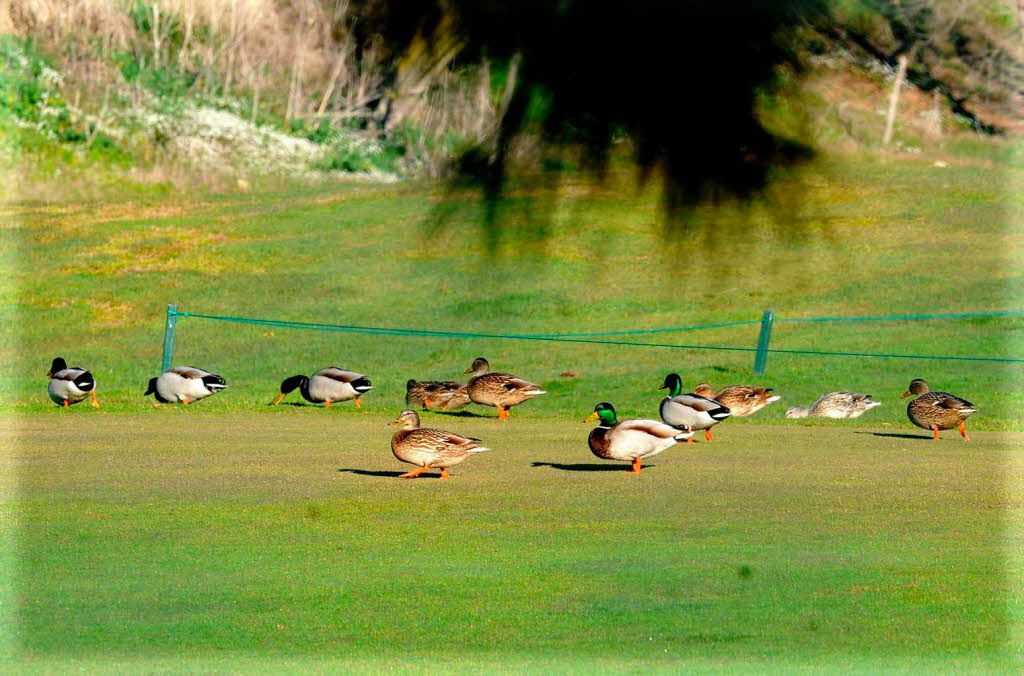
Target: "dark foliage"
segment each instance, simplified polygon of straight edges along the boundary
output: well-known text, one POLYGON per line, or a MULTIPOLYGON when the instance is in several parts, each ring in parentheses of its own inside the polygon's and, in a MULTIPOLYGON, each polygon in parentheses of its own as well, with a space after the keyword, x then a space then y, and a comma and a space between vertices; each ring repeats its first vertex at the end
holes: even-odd
POLYGON ((503 191, 511 142, 522 132, 540 132, 547 147, 583 149, 584 168, 600 175, 607 169, 615 142, 626 138, 634 149, 636 164, 644 180, 655 173, 663 178, 666 212, 672 217, 696 202, 723 197, 750 198, 766 185, 770 169, 807 155, 807 149, 792 140, 781 139, 763 127, 755 112, 758 96, 773 90, 778 65, 795 62, 794 37, 796 30, 825 12, 825 0, 720 0, 716 2, 679 2, 636 0, 627 3, 584 0, 498 2, 471 0, 418 0, 400 3, 368 0, 360 10, 363 31, 381 34, 396 52, 418 34, 429 38, 447 30, 456 32, 466 44, 458 59, 468 63, 485 57, 497 63, 522 55, 518 83, 491 147, 472 150, 455 166, 461 178, 479 185, 492 208, 503 191))

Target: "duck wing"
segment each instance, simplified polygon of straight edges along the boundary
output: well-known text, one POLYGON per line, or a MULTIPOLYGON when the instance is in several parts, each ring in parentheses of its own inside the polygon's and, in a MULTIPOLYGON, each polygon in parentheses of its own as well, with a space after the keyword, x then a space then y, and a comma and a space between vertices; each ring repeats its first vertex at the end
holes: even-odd
POLYGON ((670 401, 692 408, 700 412, 707 413, 712 417, 718 419, 723 419, 731 414, 730 410, 719 402, 700 395, 691 394, 682 394, 671 398, 670 401))
POLYGON ((680 430, 665 423, 649 419, 626 419, 620 421, 616 426, 612 428, 612 432, 616 434, 620 434, 629 432, 640 433, 664 440, 670 439, 685 440, 687 437, 692 436, 692 432, 680 432, 680 430))
POLYGON ((364 374, 357 373, 333 366, 321 369, 312 375, 328 378, 343 383, 350 383, 361 378, 365 378, 364 374))
POLYGON ((932 405, 949 410, 955 410, 965 412, 972 412, 976 410, 973 404, 962 398, 947 393, 939 392, 938 396, 932 405))

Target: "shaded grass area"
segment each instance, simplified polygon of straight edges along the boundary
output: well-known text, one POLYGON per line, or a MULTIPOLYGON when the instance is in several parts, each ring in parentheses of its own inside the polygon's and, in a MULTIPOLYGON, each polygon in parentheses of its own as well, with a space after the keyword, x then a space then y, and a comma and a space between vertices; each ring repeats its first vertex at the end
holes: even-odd
POLYGON ((598 462, 586 449, 587 424, 523 418, 509 422, 426 414, 425 423, 481 437, 494 449, 453 469, 450 481, 393 479, 404 466, 389 454, 387 417, 368 412, 302 410, 291 416, 199 415, 173 408, 156 414, 4 418, 6 465, 16 467, 16 489, 5 504, 16 541, 4 620, 14 623, 13 655, 22 666, 68 665, 199 665, 258 655, 262 665, 337 664, 354 668, 509 667, 638 668, 780 666, 922 667, 935 661, 973 668, 1009 668, 1018 658, 1011 641, 1022 610, 1016 552, 1024 481, 1024 436, 1008 432, 976 432, 971 443, 864 427, 828 429, 722 424, 713 443, 677 447, 651 460, 640 476, 624 475, 625 465, 598 462))

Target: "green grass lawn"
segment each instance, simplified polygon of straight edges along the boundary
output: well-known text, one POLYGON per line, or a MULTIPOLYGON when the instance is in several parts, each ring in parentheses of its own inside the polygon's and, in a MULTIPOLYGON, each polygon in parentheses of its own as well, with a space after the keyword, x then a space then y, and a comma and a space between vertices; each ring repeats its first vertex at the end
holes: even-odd
MULTIPOLYGON (((160 367, 166 305, 192 312, 354 325, 505 334, 624 331, 758 319, 770 307, 780 318, 1024 310, 1024 194, 1019 153, 991 159, 965 157, 937 169, 929 158, 824 160, 780 180, 770 198, 743 208, 697 209, 685 232, 665 236, 655 196, 617 179, 597 188, 568 181, 555 193, 522 181, 500 206, 506 227, 489 250, 475 197, 416 186, 335 186, 217 196, 136 196, 132 201, 79 204, 25 200, 0 212, 0 418, 3 422, 0 642, 28 670, 207 671, 212 669, 603 670, 808 668, 1013 671, 1022 641, 1024 364, 772 354, 765 374, 754 376, 752 352, 475 338, 409 337, 303 331, 185 319, 178 323, 175 360, 224 374, 231 388, 194 406, 153 409, 141 393, 160 367), (549 393, 514 409, 510 424, 479 408, 425 421, 481 437, 495 449, 454 469, 452 481, 397 481, 385 424, 403 408, 406 379, 458 379, 476 356, 542 385, 549 393), (750 419, 730 420, 716 429, 716 442, 666 452, 637 478, 607 469, 587 451, 584 418, 598 401, 612 401, 623 417, 656 417, 660 383, 673 370, 689 385, 752 383, 773 387, 784 398, 750 419), (333 364, 367 373, 375 383, 362 408, 268 405, 283 378, 333 364), (938 444, 908 422, 900 395, 915 376, 974 402, 970 444, 949 431, 938 444), (47 398, 45 373, 55 355, 93 370, 103 408, 59 410, 47 398), (884 403, 857 421, 786 421, 783 410, 838 388, 868 392, 884 403)), ((780 349, 1024 358, 1024 316, 917 322, 776 324, 772 346, 780 349)), ((757 325, 626 338, 648 342, 753 348, 757 325)))
POLYGON ((1024 474, 1024 434, 976 431, 968 444, 954 434, 936 444, 922 431, 908 435, 873 427, 720 426, 713 444, 680 445, 651 460, 640 476, 625 475, 626 464, 599 461, 585 447, 589 424, 522 417, 511 421, 427 414, 424 422, 482 437, 493 450, 455 467, 448 482, 431 475, 407 482, 393 477, 407 468, 390 455, 388 417, 365 411, 293 407, 281 415, 231 413, 200 415, 179 408, 150 413, 3 417, 6 467, 17 466, 15 496, 4 503, 10 577, 2 597, 15 667, 144 670, 399 668, 614 670, 700 668, 723 671, 780 668, 999 670, 1019 667, 1021 536, 1019 518, 1024 474))

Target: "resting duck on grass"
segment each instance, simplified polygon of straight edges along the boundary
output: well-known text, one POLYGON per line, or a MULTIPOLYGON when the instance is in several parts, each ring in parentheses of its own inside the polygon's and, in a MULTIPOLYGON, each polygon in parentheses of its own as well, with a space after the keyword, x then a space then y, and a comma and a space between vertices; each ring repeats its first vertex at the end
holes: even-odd
POLYGON ((58 405, 66 408, 73 404, 81 402, 91 395, 91 405, 95 408, 99 408, 96 393, 96 384, 95 379, 89 371, 81 367, 68 367, 63 358, 58 357, 53 360, 49 371, 47 375, 50 379, 47 389, 50 398, 58 405))
POLYGON ((194 367, 184 366, 177 366, 163 372, 160 376, 150 379, 147 390, 143 396, 153 394, 159 403, 181 403, 186 405, 210 396, 228 387, 223 377, 205 370, 194 367))
POLYGON ((857 418, 870 409, 881 405, 881 402, 873 401, 871 395, 841 391, 824 394, 818 397, 809 408, 799 407, 790 407, 785 412, 785 418, 796 418, 819 417, 837 419, 846 419, 857 418))
POLYGON ((421 428, 418 414, 411 410, 404 410, 396 420, 387 424, 402 427, 393 436, 391 442, 392 451, 396 458, 403 462, 419 466, 419 468, 401 475, 400 478, 414 478, 431 468, 440 468, 442 480, 449 478, 448 468, 461 463, 471 455, 491 450, 483 446, 480 439, 468 437, 434 428, 421 428))
POLYGON ((498 409, 498 418, 505 421, 509 418, 510 408, 532 398, 547 393, 540 386, 507 373, 492 373, 488 362, 483 356, 474 360, 470 368, 465 371, 466 374, 474 374, 467 384, 468 395, 471 401, 478 404, 493 406, 498 409))
POLYGON ((371 381, 362 374, 331 366, 319 370, 310 377, 303 375, 292 376, 282 381, 279 394, 271 404, 278 405, 286 396, 297 388, 305 400, 316 404, 323 403, 325 408, 329 408, 332 402, 354 400, 357 407, 361 407, 360 395, 372 389, 371 381))
POLYGON ((965 426, 965 420, 977 410, 971 403, 959 397, 943 392, 932 392, 924 379, 913 379, 910 384, 908 392, 904 393, 901 398, 919 395, 907 405, 907 415, 912 423, 922 428, 932 430, 934 439, 939 440, 939 431, 956 427, 964 440, 969 441, 965 426))
MULTIPOLYGON (((671 372, 665 378, 664 383, 657 389, 669 389, 669 396, 664 397, 660 405, 660 414, 663 421, 676 428, 693 431, 704 430, 706 441, 712 442, 711 428, 731 415, 731 411, 717 401, 694 393, 681 394, 682 387, 680 375, 671 372)), ((693 444, 692 435, 687 438, 687 444, 693 444)))
POLYGON ((406 402, 408 406, 445 411, 455 411, 469 404, 470 400, 466 384, 450 381, 417 381, 411 378, 407 383, 406 402))
POLYGON ((651 457, 692 436, 692 431, 683 431, 658 421, 646 419, 630 419, 618 420, 616 412, 612 404, 603 401, 597 405, 592 413, 586 418, 586 422, 600 421, 598 426, 591 431, 588 438, 588 445, 595 456, 604 459, 627 461, 632 462, 632 469, 626 472, 640 474, 643 459, 651 457))
POLYGON ((733 416, 740 417, 746 417, 751 415, 771 403, 778 400, 780 396, 771 394, 772 389, 768 388, 743 385, 729 386, 715 393, 708 383, 701 383, 694 389, 694 393, 717 401, 730 410, 733 416))

